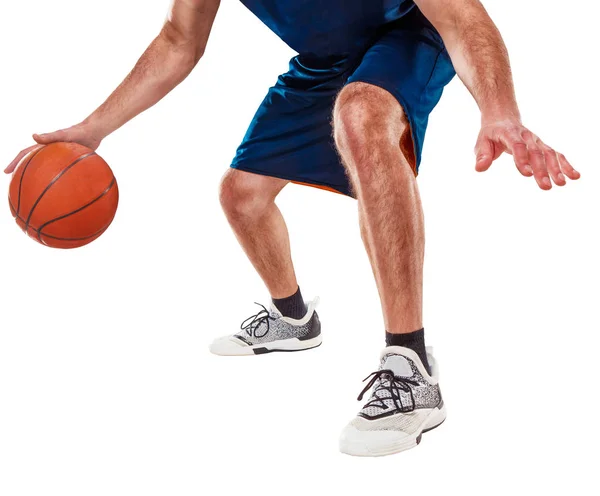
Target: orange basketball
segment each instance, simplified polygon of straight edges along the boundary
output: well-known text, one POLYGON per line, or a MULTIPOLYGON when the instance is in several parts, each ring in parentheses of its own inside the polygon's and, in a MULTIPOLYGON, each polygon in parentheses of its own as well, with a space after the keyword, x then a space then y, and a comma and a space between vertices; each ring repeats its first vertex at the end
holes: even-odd
POLYGON ((9 189, 9 202, 12 214, 20 228, 32 238, 44 245, 56 248, 76 248, 92 242, 104 233, 110 225, 116 213, 119 195, 117 183, 112 171, 106 162, 92 150, 75 143, 54 143, 35 150, 24 159, 14 173, 9 189))

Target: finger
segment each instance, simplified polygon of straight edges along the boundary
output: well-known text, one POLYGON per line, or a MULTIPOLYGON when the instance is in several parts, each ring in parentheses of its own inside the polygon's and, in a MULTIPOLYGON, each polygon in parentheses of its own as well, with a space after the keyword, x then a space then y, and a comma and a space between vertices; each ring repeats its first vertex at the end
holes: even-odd
POLYGON ((67 133, 65 130, 62 130, 54 132, 39 135, 34 133, 33 138, 37 143, 42 144, 47 144, 64 141, 69 141, 67 133))
POLYGON ((529 158, 526 144, 520 135, 516 132, 507 131, 500 136, 500 138, 507 150, 513 157, 516 167, 523 176, 530 177, 533 175, 533 170, 529 162, 529 158))
POLYGON ((549 174, 555 184, 559 186, 563 186, 566 185, 566 180, 561 170, 557 154, 552 148, 546 146, 544 149, 544 153, 545 161, 547 168, 549 174))
POLYGON ((560 166, 562 171, 569 179, 576 180, 580 178, 581 174, 572 167, 572 166, 563 154, 557 154, 560 166))
POLYGON ((31 152, 36 149, 42 148, 38 145, 33 145, 21 151, 9 165, 5 168, 4 173, 8 174, 12 173, 23 159, 25 157, 31 152))
POLYGON ((476 171, 481 172, 487 171, 493 163, 495 153, 494 152, 494 146, 493 142, 489 139, 484 137, 479 140, 477 144, 475 149, 476 157, 476 171))
POLYGON ((539 138, 529 131, 527 130, 521 134, 527 145, 527 150, 529 163, 533 171, 534 176, 539 187, 544 190, 549 190, 553 187, 549 177, 547 166, 545 160, 544 145, 539 138))

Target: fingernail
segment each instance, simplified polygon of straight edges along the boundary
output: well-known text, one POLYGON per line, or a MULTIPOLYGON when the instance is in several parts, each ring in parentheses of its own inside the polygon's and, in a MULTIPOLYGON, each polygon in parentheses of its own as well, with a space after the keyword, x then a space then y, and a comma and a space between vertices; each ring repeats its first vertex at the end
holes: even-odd
POLYGON ((561 173, 558 174, 558 179, 561 181, 566 181, 565 176, 561 173))
POLYGON ((529 174, 533 174, 533 172, 532 168, 528 165, 524 166, 524 171, 529 174))
POLYGON ((542 184, 546 187, 551 187, 551 183, 549 179, 550 178, 543 178, 542 180, 542 184))

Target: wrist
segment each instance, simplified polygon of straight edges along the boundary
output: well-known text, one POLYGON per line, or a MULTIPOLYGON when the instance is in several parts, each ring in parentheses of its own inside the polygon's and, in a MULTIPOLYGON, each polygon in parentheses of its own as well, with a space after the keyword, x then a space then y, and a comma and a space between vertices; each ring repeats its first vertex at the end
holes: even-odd
POLYGON ((87 118, 83 121, 82 121, 80 125, 87 134, 101 141, 113 131, 98 117, 94 113, 87 118))
POLYGON ((516 122, 521 123, 521 116, 518 108, 515 103, 514 105, 500 105, 492 107, 481 108, 481 125, 484 127, 493 123, 502 122, 516 122))

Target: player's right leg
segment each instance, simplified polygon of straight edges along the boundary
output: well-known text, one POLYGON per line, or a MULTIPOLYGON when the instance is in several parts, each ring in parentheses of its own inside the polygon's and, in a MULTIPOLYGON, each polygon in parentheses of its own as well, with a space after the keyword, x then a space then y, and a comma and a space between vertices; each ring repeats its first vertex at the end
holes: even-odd
POLYGON ((272 297, 278 299, 290 296, 299 288, 291 257, 289 238, 287 227, 283 217, 275 202, 277 196, 289 181, 229 168, 223 177, 220 189, 220 199, 223 210, 237 238, 249 259, 267 287, 272 297))
POLYGON ((275 202, 276 197, 290 181, 347 194, 351 193, 347 177, 340 163, 331 134, 331 114, 336 96, 345 82, 346 66, 340 62, 327 71, 322 62, 295 56, 291 61, 289 72, 279 77, 277 83, 269 89, 257 111, 221 185, 221 203, 234 232, 254 267, 265 283, 274 301, 270 309, 265 308, 242 324, 242 330, 236 334, 215 341, 211 347, 213 353, 224 355, 242 355, 259 354, 271 351, 297 351, 316 347, 321 344, 320 322, 315 311, 316 301, 305 305, 299 290, 291 258, 289 239, 285 222, 275 202))
MULTIPOLYGON (((276 197, 289 181, 229 168, 222 181, 220 191, 221 206, 237 238, 253 266, 264 282, 276 303, 293 295, 299 290, 292 261, 288 231, 283 217, 275 202, 276 197)), ((316 301, 308 304, 308 311, 292 319, 273 303, 270 309, 264 307, 260 312, 243 323, 238 333, 218 339, 211 346, 211 352, 221 355, 250 355, 278 351, 297 351, 313 348, 321 344, 320 323, 315 311, 316 301)))

